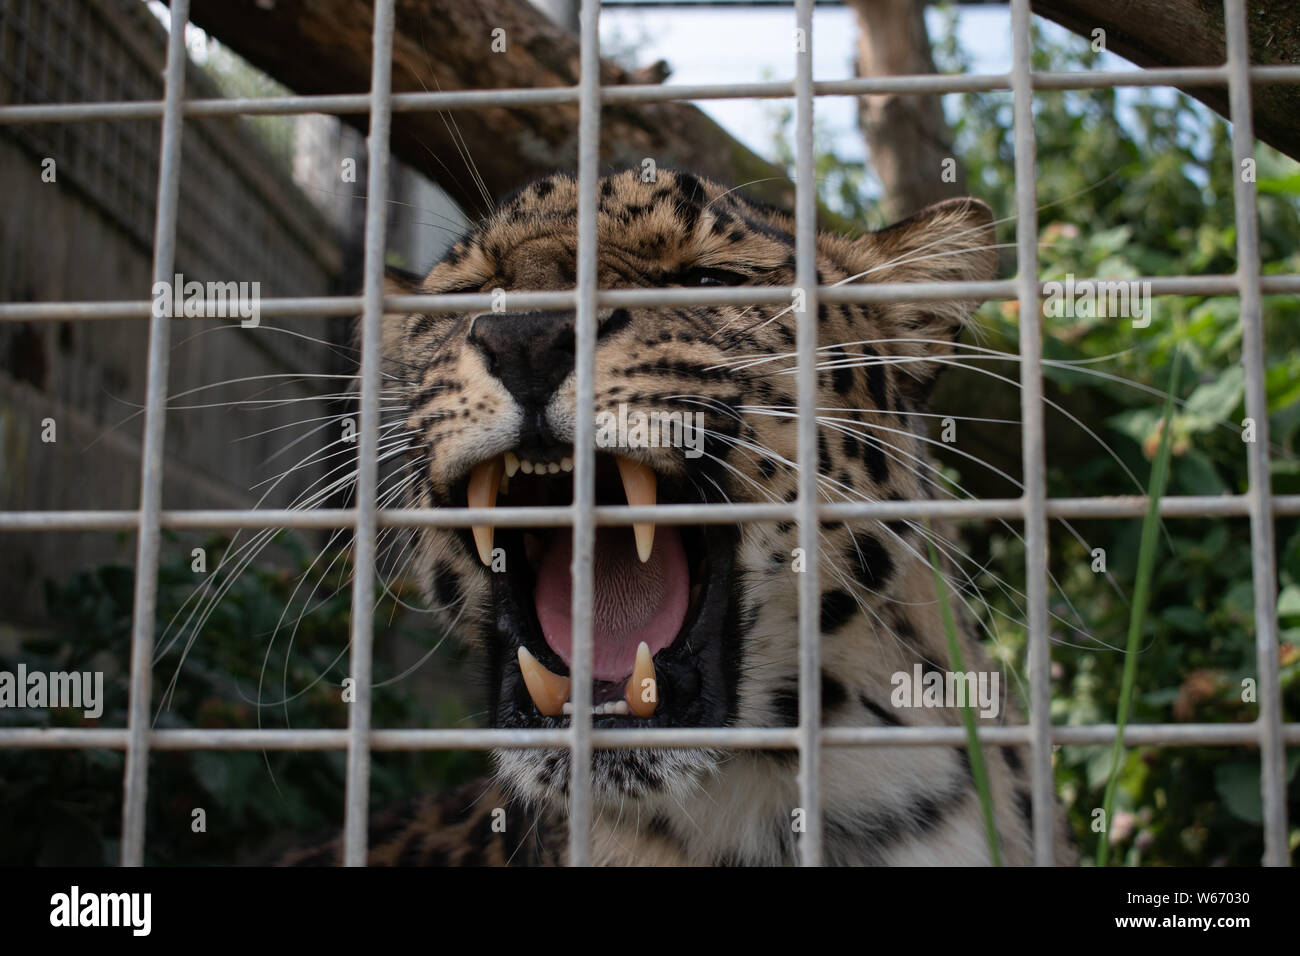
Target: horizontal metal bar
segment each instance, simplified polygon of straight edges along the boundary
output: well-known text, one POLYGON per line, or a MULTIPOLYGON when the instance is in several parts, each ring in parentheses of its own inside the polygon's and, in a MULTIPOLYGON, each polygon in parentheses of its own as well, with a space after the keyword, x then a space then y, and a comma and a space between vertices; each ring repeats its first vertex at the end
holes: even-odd
MULTIPOLYGON (((179 751, 280 751, 295 750, 336 751, 348 748, 348 730, 212 729, 152 730, 149 735, 150 750, 179 751)), ((797 749, 799 738, 796 728, 708 728, 592 730, 592 745, 598 749, 626 749, 647 747, 761 749, 797 749)), ((369 735, 371 750, 400 751, 523 749, 567 746, 570 733, 565 729, 513 730, 493 729, 372 730, 369 735)), ((1124 742, 1131 746, 1207 746, 1256 745, 1260 735, 1254 722, 1226 724, 1142 724, 1126 726, 1124 742)), ((965 729, 959 726, 929 727, 831 727, 820 730, 821 744, 833 747, 965 747, 965 729)), ((126 749, 129 734, 125 728, 7 728, 0 729, 0 750, 126 749)), ((1051 738, 1053 745, 1092 745, 1113 743, 1116 728, 1109 724, 1052 727, 1051 738)), ((1029 726, 980 727, 980 742, 985 745, 1025 744, 1032 738, 1029 726)), ((1285 743, 1300 746, 1300 723, 1287 723, 1282 728, 1285 743)))
MULTIPOLYGON (((116 301, 87 301, 0 303, 0 321, 32 321, 53 320, 72 321, 138 319, 152 318, 152 303, 148 300, 120 300, 116 301)), ((280 317, 358 315, 362 308, 362 298, 358 296, 267 298, 258 301, 258 312, 261 317, 280 317)), ((244 304, 241 300, 228 300, 222 304, 232 316, 244 304)), ((206 303, 205 310, 215 313, 215 303, 206 303)))
MULTIPOLYGON (((620 526, 649 521, 666 525, 716 525, 794 520, 797 511, 793 503, 695 503, 646 506, 600 505, 594 510, 597 525, 620 526)), ((1023 513, 1023 501, 1016 499, 877 501, 820 503, 816 511, 821 520, 879 519, 1019 519, 1023 513)), ((163 511, 161 527, 177 530, 229 530, 247 528, 337 529, 355 525, 356 511, 351 509, 261 509, 163 511)), ((568 505, 539 507, 384 509, 377 512, 379 526, 462 528, 489 523, 497 527, 547 527, 572 525, 574 513, 568 505)), ((133 530, 139 521, 137 510, 114 511, 26 511, 0 512, 0 532, 108 531, 133 530)), ((1047 499, 1047 515, 1052 518, 1095 519, 1139 518, 1146 514, 1147 500, 1143 495, 1047 499)), ((1159 512, 1163 518, 1243 517, 1249 514, 1249 499, 1242 495, 1174 496, 1161 499, 1159 512)), ((1300 515, 1300 495, 1279 495, 1273 497, 1274 515, 1300 515)))
MULTIPOLYGON (((1199 86, 1226 86, 1228 74, 1225 66, 1203 66, 1114 71, 1046 71, 1031 74, 1034 91, 1126 87, 1199 86)), ((850 78, 815 82, 812 91, 818 97, 853 96, 888 94, 936 94, 1003 91, 1011 90, 1010 74, 987 74, 931 74, 850 78)), ((603 102, 625 104, 674 100, 763 99, 789 98, 793 96, 793 81, 769 81, 738 84, 700 84, 630 85, 605 88, 603 102)), ((1300 83, 1300 66, 1256 67, 1252 72, 1252 82, 1264 84, 1300 83)))
MULTIPOLYGON (((1226 66, 1201 66, 1112 71, 1049 71, 1031 74, 1034 90, 1060 90, 1117 87, 1196 86, 1227 85, 1226 66)), ((891 94, 935 94, 1010 90, 1010 76, 1004 73, 983 74, 932 74, 852 78, 814 82, 813 94, 821 97, 891 94)), ((391 111, 401 113, 503 107, 540 107, 579 102, 578 86, 394 93, 391 111)), ((184 115, 191 118, 244 115, 361 114, 370 109, 369 93, 195 99, 184 103, 184 115)), ((622 104, 731 99, 783 99, 794 97, 793 80, 733 84, 657 84, 605 87, 600 91, 602 104, 622 104)), ((0 125, 154 119, 162 116, 162 100, 24 104, 0 107, 0 125)), ((1300 65, 1252 66, 1250 73, 1252 84, 1300 84, 1300 65)))
MULTIPOLYGON (((888 283, 818 287, 821 301, 840 303, 917 302, 962 299, 997 301, 1016 299, 1014 280, 983 282, 888 283)), ((722 288, 609 289, 598 292, 598 306, 613 308, 634 308, 660 306, 787 304, 792 301, 794 286, 739 286, 722 288)), ((147 300, 0 303, 0 321, 140 319, 152 317, 152 303, 147 300)), ((1115 282, 1149 284, 1151 296, 1236 295, 1238 288, 1235 275, 1073 279, 1076 292, 1115 282)), ((265 318, 358 315, 363 304, 360 296, 262 298, 257 302, 258 314, 265 318)), ((384 296, 384 309, 395 312, 450 313, 492 309, 492 294, 384 296)), ((520 291, 507 294, 512 309, 571 308, 575 300, 573 291, 520 291)), ((1261 291, 1268 295, 1300 294, 1300 274, 1262 276, 1261 291)), ((230 316, 241 314, 242 299, 207 302, 205 312, 224 307, 230 316)), ((1040 284, 1040 295, 1048 295, 1047 281, 1040 284)))
MULTIPOLYGON (((1131 746, 1159 745, 1168 746, 1217 746, 1257 743, 1259 734, 1258 727, 1252 722, 1228 724, 1130 724, 1125 727, 1124 743, 1131 746)), ((964 727, 939 727, 827 728, 823 730, 823 744, 829 746, 964 746, 966 742, 964 727)), ((1050 738, 1052 745, 1081 745, 1113 744, 1117 728, 1112 723, 1080 726, 1051 726, 1050 738)), ((978 728, 981 746, 1031 742, 1033 734, 1029 725, 978 728)), ((1300 723, 1284 724, 1284 734, 1288 743, 1300 743, 1300 723)))
MULTIPOLYGON (((992 301, 1016 299, 1014 279, 988 282, 918 283, 890 283, 849 285, 825 287, 818 293, 825 302, 860 303, 948 300, 966 298, 992 301)), ((1123 282, 1130 290, 1135 282, 1153 296, 1189 296, 1234 295, 1238 293, 1238 281, 1235 275, 1211 275, 1207 276, 1149 276, 1130 279, 1073 278, 1073 288, 1078 292, 1123 282)), ((1275 275, 1262 277, 1262 290, 1267 294, 1300 294, 1300 275, 1275 275)), ((1048 295, 1047 286, 1058 280, 1045 280, 1039 283, 1039 296, 1048 295)))
MULTIPOLYGON (((356 511, 349 509, 314 509, 297 511, 271 510, 260 512, 251 509, 239 510, 225 510, 163 511, 161 517, 162 527, 180 530, 285 527, 319 529, 335 529, 355 525, 356 511)), ((0 512, 0 532, 110 531, 135 530, 140 515, 136 510, 97 511, 34 511, 0 512)))

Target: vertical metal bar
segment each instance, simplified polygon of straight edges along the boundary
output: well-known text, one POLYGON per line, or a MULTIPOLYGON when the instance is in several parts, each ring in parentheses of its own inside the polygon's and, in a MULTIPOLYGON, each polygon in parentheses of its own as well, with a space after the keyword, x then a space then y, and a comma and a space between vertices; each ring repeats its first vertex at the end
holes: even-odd
MULTIPOLYGON (((156 313, 150 320, 147 382, 131 650, 128 722, 129 737, 125 764, 121 854, 122 866, 143 865, 148 777, 150 716, 152 708, 152 668, 159 555, 168 373, 170 349, 170 318, 156 313)), ((185 35, 190 0, 172 0, 167 55, 164 77, 164 109, 161 124, 159 177, 154 239, 153 282, 170 285, 173 281, 183 126, 182 104, 187 60, 185 35)))
POLYGON ((823 833, 819 788, 820 762, 820 670, 819 526, 815 511, 818 489, 817 382, 816 359, 818 315, 816 248, 817 203, 813 127, 812 13, 814 0, 796 0, 795 75, 796 113, 796 287, 803 296, 803 310, 796 310, 797 391, 798 511, 799 545, 806 559, 805 571, 799 577, 798 596, 800 704, 799 713, 799 787, 804 830, 799 842, 801 863, 806 866, 821 866, 823 833))
POLYGON ((1225 0, 1226 41, 1234 168, 1234 205, 1237 239, 1237 274, 1244 368, 1246 373, 1246 411, 1255 424, 1255 442, 1246 444, 1250 485, 1248 495, 1250 516, 1256 633, 1261 779, 1265 850, 1262 863, 1269 866, 1288 865, 1287 818, 1279 673, 1274 520, 1269 459, 1269 424, 1265 378, 1260 282, 1259 237, 1254 176, 1245 175, 1245 166, 1253 164, 1253 127, 1249 65, 1248 25, 1244 0, 1225 0))
POLYGON ((380 359, 384 260, 391 115, 391 63, 394 28, 394 0, 374 0, 370 125, 367 143, 368 172, 365 227, 359 441, 356 487, 357 518, 353 555, 350 677, 353 681, 355 697, 349 709, 349 739, 346 775, 344 862, 346 866, 364 866, 367 858, 373 649, 374 569, 375 562, 380 359))
POLYGON ((572 704, 570 753, 569 864, 582 867, 590 863, 591 791, 591 707, 595 477, 594 391, 597 291, 597 225, 600 123, 599 0, 583 0, 580 13, 579 186, 576 338, 575 361, 577 422, 575 433, 573 521, 572 606, 573 635, 571 700, 572 704))
POLYGON ((1019 308, 1019 335, 1021 387, 1023 489, 1029 641, 1030 721, 1033 733, 1031 759, 1034 858, 1037 866, 1051 866, 1054 861, 1055 794, 1050 735, 1050 653, 1047 599, 1047 538, 1042 369, 1042 337, 1037 279, 1036 144, 1033 125, 1030 12, 1028 0, 1013 0, 1012 6, 1015 179, 1019 308))

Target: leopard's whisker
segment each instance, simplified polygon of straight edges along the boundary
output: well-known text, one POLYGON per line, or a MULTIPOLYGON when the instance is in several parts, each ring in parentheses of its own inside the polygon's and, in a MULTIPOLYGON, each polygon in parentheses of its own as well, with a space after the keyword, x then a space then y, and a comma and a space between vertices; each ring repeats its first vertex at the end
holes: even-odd
MULTIPOLYGON (((1014 213, 1007 216, 993 219, 990 223, 969 227, 953 233, 946 233, 941 237, 901 254, 905 256, 931 248, 935 245, 959 239, 971 233, 985 231, 996 226, 1017 221, 1018 215, 1014 213)), ((1103 185, 1119 172, 1118 171, 1068 196, 1039 205, 1038 212, 1082 195, 1103 185)), ((739 334, 745 334, 764 327, 774 319, 788 312, 793 307, 787 307, 762 325, 744 330, 739 334)), ((877 268, 901 265, 913 260, 907 260, 897 257, 877 268)), ((860 278, 876 270, 869 271, 838 281, 834 285, 842 285, 860 278)), ((741 318, 756 306, 749 306, 736 319, 729 322, 715 336, 741 318)), ((1052 243, 1040 240, 1039 246, 1049 245, 1052 243)), ((964 248, 958 251, 964 253, 976 250, 964 248)), ((999 246, 1014 246, 1016 243, 1004 243, 999 246)))
MULTIPOLYGON (((331 594, 325 596, 313 607, 311 603, 321 583, 328 578, 335 564, 352 557, 351 549, 339 551, 321 574, 315 576, 315 583, 305 599, 287 638, 283 665, 280 701, 265 702, 262 698, 265 669, 276 638, 284 622, 284 617, 296 598, 298 591, 308 578, 312 569, 329 547, 329 543, 313 564, 301 575, 271 636, 264 656, 262 673, 259 677, 257 704, 259 709, 264 706, 280 706, 284 708, 286 727, 290 722, 288 704, 309 692, 329 673, 349 650, 350 645, 345 644, 336 657, 309 684, 290 695, 287 686, 293 646, 302 620, 350 585, 351 577, 356 573, 354 568, 331 594)), ((386 507, 400 495, 404 486, 405 482, 380 494, 378 507, 386 507)), ((459 618, 459 613, 432 650, 436 651, 459 618)), ((405 675, 408 671, 389 681, 371 684, 372 688, 385 685, 405 675)), ((339 529, 331 539, 331 543, 346 529, 339 529)), ((386 593, 393 594, 384 581, 386 593)), ((427 660, 427 654, 415 667, 427 660)))
MULTIPOLYGON (((778 500, 775 495, 755 482, 748 476, 724 460, 705 452, 707 457, 719 462, 739 478, 751 485, 762 495, 772 502, 778 500)), ((851 595, 858 582, 841 570, 832 565, 828 569, 844 587, 851 595)), ((879 615, 875 610, 864 607, 877 621, 878 625, 890 635, 900 647, 907 649, 908 646, 879 615)), ((827 480, 825 476, 819 476, 819 493, 825 500, 830 501, 834 483, 827 480)), ((739 440, 731 436, 715 433, 713 437, 729 444, 737 444, 739 440)), ((759 446, 751 446, 756 450, 763 450, 780 462, 788 466, 793 466, 790 462, 759 446)), ((823 528, 818 530, 819 539, 823 539, 827 536, 823 528)), ((891 534, 896 534, 891 529, 885 528, 891 534)), ((861 600, 855 597, 855 601, 861 605, 861 600)), ((900 542, 907 546, 900 538, 900 542)))
MULTIPOLYGON (((361 353, 359 348, 313 336, 298 330, 269 324, 257 326, 256 334, 281 334, 323 346, 336 357, 349 362, 356 362, 361 353)), ((199 337, 214 333, 227 333, 237 331, 248 333, 238 324, 222 324, 197 330, 179 341, 173 346, 173 350, 190 343, 199 337)), ((389 366, 406 364, 397 356, 384 363, 389 366)), ((392 378, 391 372, 380 370, 383 377, 392 378)))
MULTIPOLYGON (((314 416, 269 427, 260 431, 242 434, 232 440, 236 442, 246 441, 289 429, 322 422, 328 423, 354 417, 357 413, 354 409, 343 412, 320 416, 314 416)), ((380 406, 380 425, 391 424, 392 418, 386 423, 382 416, 396 412, 405 412, 405 406, 380 406)))
MULTIPOLYGON (((188 631, 192 634, 182 651, 172 683, 172 688, 191 646, 212 612, 242 573, 261 552, 280 529, 261 529, 243 544, 238 544, 239 534, 235 535, 216 566, 196 589, 195 594, 206 592, 229 563, 234 562, 225 577, 207 602, 206 610, 200 610, 202 603, 197 604, 175 636, 169 641, 164 641, 156 655, 156 662, 170 651, 176 640, 188 631), (195 622, 194 613, 199 613, 199 619, 195 622)), ((321 476, 304 490, 289 506, 289 510, 305 510, 328 498, 340 488, 349 486, 356 479, 354 471, 332 482, 325 488, 313 491, 320 482, 327 480, 336 472, 349 467, 347 462, 321 476)), ((189 603, 188 598, 163 632, 169 632, 180 614, 189 603)), ((260 498, 255 507, 260 507, 275 485, 260 498)), ((380 462, 397 454, 390 450, 387 454, 380 454, 380 462)), ((276 480, 277 484, 295 469, 290 470, 276 480)), ((307 457, 311 458, 319 454, 319 450, 307 457)))
MULTIPOLYGON (((492 195, 472 158, 470 151, 464 140, 454 115, 448 110, 439 110, 438 114, 451 136, 452 141, 474 184, 484 204, 485 216, 490 213, 494 205, 492 195)), ((440 93, 441 86, 436 74, 432 72, 431 62, 423 33, 423 23, 420 27, 420 44, 426 60, 430 65, 430 74, 440 93)), ((450 176, 451 171, 438 155, 422 142, 420 144, 431 157, 440 164, 450 176)), ((414 74, 426 93, 430 91, 418 69, 414 74)))
MULTIPOLYGON (((355 380, 355 375, 324 373, 267 373, 208 383, 169 395, 167 399, 167 410, 183 409, 187 406, 174 405, 175 401, 203 391, 241 383, 274 379, 308 380, 313 379, 330 379, 355 380)), ((108 393, 109 400, 136 409, 131 414, 105 429, 103 433, 91 441, 82 451, 87 451, 92 448, 106 435, 118 430, 145 413, 145 406, 137 402, 131 402, 108 393)))
MULTIPOLYGON (((884 269, 911 264, 922 261, 949 256, 967 256, 976 252, 1015 247, 1016 243, 994 243, 976 247, 963 247, 933 254, 892 260, 850 277, 831 283, 829 287, 833 288, 838 287, 884 269)), ((753 334, 761 331, 779 318, 794 310, 795 306, 791 303, 764 321, 750 326, 739 334, 753 334)), ((1039 246, 1052 245, 1051 241, 1039 241, 1039 246)))
MULTIPOLYGON (((851 435, 860 441, 869 441, 879 447, 886 456, 944 494, 954 498, 958 495, 922 472, 917 465, 944 478, 942 471, 923 457, 884 442, 852 427, 855 425, 917 438, 922 441, 934 442, 923 436, 916 436, 911 433, 872 424, 819 417, 818 422, 842 433, 851 435), (915 466, 900 455, 915 461, 915 466)), ((818 475, 819 486, 827 486, 844 496, 846 500, 867 500, 846 486, 828 476, 818 475)), ((758 414, 770 414, 787 417, 794 417, 792 412, 776 412, 752 406, 744 409, 758 414)), ((1070 523, 1061 521, 1081 545, 1087 548, 1087 544, 1070 523)), ((999 518, 999 523, 1019 540, 1021 536, 1008 521, 999 518)), ((1084 619, 1057 584, 1068 606, 1079 620, 1084 619)), ((968 491, 958 483, 953 483, 958 491, 967 498, 971 497, 968 491)), ((992 469, 1018 488, 1020 484, 1008 475, 992 469)), ((989 464, 974 456, 966 455, 978 464, 991 468, 989 464)), ((993 579, 1002 587, 1012 587, 995 574, 993 579)), ((1057 618, 1065 627, 1076 628, 1073 623, 1063 618, 1057 618)), ((913 552, 913 556, 919 560, 925 560, 921 554, 913 552)), ((784 462, 787 466, 797 468, 794 463, 784 462)), ((899 537, 899 543, 906 547, 906 543, 899 537)), ((1112 586, 1119 587, 1112 579, 1112 586)), ((887 531, 898 536, 885 526, 887 531)))
MULTIPOLYGON (((1015 388, 1020 388, 1021 384, 1017 380, 999 374, 991 370, 968 364, 965 360, 949 359, 937 355, 923 358, 901 357, 883 363, 875 359, 864 360, 847 367, 868 367, 874 364, 903 364, 911 361, 932 363, 952 367, 961 368, 987 376, 1015 388)), ((1079 418, 1059 403, 1044 396, 1043 401, 1046 405, 1064 416, 1081 429, 1103 449, 1120 468, 1136 488, 1141 490, 1143 486, 1128 466, 1109 444, 1079 418)), ((776 374, 790 374, 789 369, 776 374)))
MULTIPOLYGON (((351 440, 341 437, 311 451, 308 455, 280 473, 271 476, 250 486, 250 490, 256 490, 272 482, 272 486, 268 493, 291 475, 305 468, 323 465, 332 459, 343 457, 348 460, 332 469, 325 474, 332 474, 349 465, 351 458, 355 457, 356 450, 351 440)), ((390 436, 395 432, 400 432, 400 427, 394 424, 389 433, 380 435, 380 450, 387 452, 386 458, 391 458, 400 453, 400 444, 411 441, 410 435, 400 435, 396 439, 390 436), (394 448, 399 448, 398 453, 392 453, 394 448)), ((316 479, 318 483, 324 476, 316 479)))
MULTIPOLYGON (((424 225, 441 230, 451 236, 458 238, 466 231, 467 222, 453 217, 432 208, 407 201, 389 198, 384 201, 390 205, 400 206, 444 220, 449 225, 411 220, 404 220, 417 225, 424 225)), ((307 183, 307 187, 329 196, 345 199, 351 199, 364 202, 368 198, 365 192, 345 193, 331 190, 317 184, 307 183)), ((390 218, 390 222, 403 221, 390 218)))
MULTIPOLYGON (((240 692, 245 700, 259 708, 259 728, 260 724, 260 707, 285 705, 311 690, 332 670, 347 652, 346 645, 340 652, 317 676, 310 684, 294 695, 287 696, 287 678, 293 642, 303 618, 337 595, 346 582, 319 602, 314 608, 311 602, 320 586, 329 576, 334 566, 348 554, 345 550, 336 553, 325 570, 315 577, 315 583, 304 601, 290 634, 285 656, 283 686, 286 696, 283 701, 265 702, 262 696, 266 665, 278 635, 285 622, 285 617, 293 606, 304 583, 313 577, 312 573, 316 566, 337 540, 347 533, 347 529, 335 529, 324 546, 311 563, 300 575, 270 636, 259 676, 258 693, 255 700, 240 692)), ((288 723, 288 713, 286 708, 286 726, 288 723)))

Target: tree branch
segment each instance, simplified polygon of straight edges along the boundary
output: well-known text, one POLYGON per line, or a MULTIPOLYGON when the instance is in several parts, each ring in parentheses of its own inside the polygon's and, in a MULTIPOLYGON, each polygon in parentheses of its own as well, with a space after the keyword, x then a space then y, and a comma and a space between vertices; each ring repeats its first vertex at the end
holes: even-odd
MULTIPOLYGON (((900 220, 942 199, 966 195, 965 177, 953 154, 951 134, 944 117, 939 95, 888 94, 859 97, 859 122, 868 146, 870 164, 884 185, 883 207, 890 221, 900 220), (944 160, 950 160, 951 176, 943 176, 944 160)), ((923 0, 850 0, 858 23, 857 75, 865 77, 932 73, 936 72, 925 23, 923 0)))
MULTIPOLYGON (((1032 11, 1090 39, 1093 29, 1104 28, 1106 48, 1142 67, 1219 66, 1227 59, 1222 0, 1034 0, 1032 11)), ((1293 0, 1253 0, 1248 5, 1250 57, 1252 65, 1288 65, 1300 63, 1300 5, 1293 0)), ((1300 159, 1300 84, 1255 84, 1252 88, 1254 135, 1290 157, 1300 159)), ((1179 87, 1221 115, 1228 116, 1227 86, 1179 87)))
MULTIPOLYGON (((397 0, 392 89, 403 92, 562 87, 579 83, 578 39, 523 0, 397 0), (505 51, 493 52, 494 29, 504 29, 505 51)), ((471 161, 491 200, 555 169, 576 169, 577 102, 534 107, 500 107, 442 112, 402 112, 393 115, 391 143, 393 154, 434 180, 471 214, 483 211, 488 202, 476 185, 471 161)), ((368 92, 370 80, 372 7, 356 0, 283 0, 263 6, 255 0, 192 0, 192 20, 258 68, 301 95, 368 92)), ((660 166, 682 166, 723 182, 748 185, 750 193, 786 209, 793 207, 793 187, 783 171, 752 153, 693 105, 675 102, 606 106, 601 113, 601 159, 611 167, 639 167, 647 157, 660 166)), ((662 64, 631 74, 609 61, 602 62, 602 83, 609 85, 654 82, 664 76, 662 64)), ((340 117, 364 131, 365 114, 340 117)))

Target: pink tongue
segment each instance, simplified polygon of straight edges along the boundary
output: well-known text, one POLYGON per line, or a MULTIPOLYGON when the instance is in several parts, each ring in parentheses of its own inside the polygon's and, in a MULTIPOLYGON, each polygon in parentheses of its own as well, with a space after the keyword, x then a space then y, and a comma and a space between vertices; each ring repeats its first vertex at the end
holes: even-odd
MULTIPOLYGON (((643 564, 638 559, 633 534, 630 527, 598 527, 594 552, 594 601, 593 616, 594 678, 605 681, 618 681, 632 674, 638 644, 645 641, 652 655, 672 644, 683 623, 688 603, 689 578, 680 537, 673 526, 658 526, 650 560, 643 564)), ((572 540, 568 530, 559 530, 551 535, 537 574, 535 605, 545 640, 567 665, 572 666, 571 570, 572 540)))

